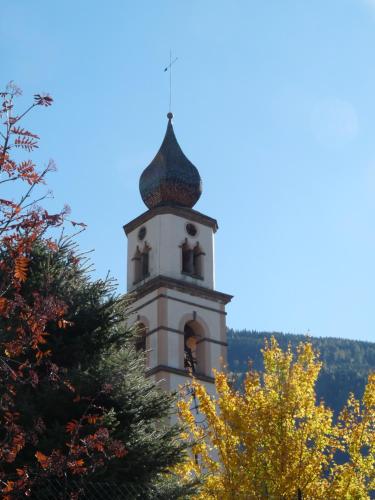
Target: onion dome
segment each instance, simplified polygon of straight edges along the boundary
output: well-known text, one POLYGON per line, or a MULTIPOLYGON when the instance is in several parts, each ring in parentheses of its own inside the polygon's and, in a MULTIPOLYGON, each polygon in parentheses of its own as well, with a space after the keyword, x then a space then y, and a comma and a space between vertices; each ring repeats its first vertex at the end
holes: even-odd
POLYGON ((200 175, 197 169, 187 158, 182 151, 175 136, 172 124, 173 113, 169 112, 167 116, 168 122, 166 133, 160 149, 153 160, 143 172, 140 178, 139 186, 142 199, 149 209, 162 206, 178 206, 192 208, 198 200, 202 191, 202 183, 200 175))

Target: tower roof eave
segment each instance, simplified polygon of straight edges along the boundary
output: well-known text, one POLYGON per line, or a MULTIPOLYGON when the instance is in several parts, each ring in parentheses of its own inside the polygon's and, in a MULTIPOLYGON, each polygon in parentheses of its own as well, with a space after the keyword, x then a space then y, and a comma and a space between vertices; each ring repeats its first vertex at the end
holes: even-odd
POLYGON ((188 220, 192 222, 196 222, 206 226, 211 227, 214 233, 218 230, 218 224, 216 220, 195 210, 186 207, 174 206, 161 206, 150 209, 123 226, 126 235, 144 224, 149 220, 157 215, 164 214, 170 214, 178 216, 188 220))

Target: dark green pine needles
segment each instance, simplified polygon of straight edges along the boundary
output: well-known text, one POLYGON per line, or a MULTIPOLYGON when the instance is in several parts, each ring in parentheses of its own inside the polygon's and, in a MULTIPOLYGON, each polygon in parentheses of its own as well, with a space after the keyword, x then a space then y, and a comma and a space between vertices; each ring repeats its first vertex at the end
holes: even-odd
MULTIPOLYGON (((22 424, 31 432, 36 431, 34 442, 29 441, 12 466, 16 473, 16 468, 22 465, 35 463, 35 453, 38 449, 47 456, 55 449, 66 450, 67 433, 66 426, 68 422, 78 420, 91 403, 90 412, 95 413, 95 405, 105 408, 104 424, 114 437, 124 443, 127 455, 103 463, 88 478, 91 485, 96 482, 114 484, 142 493, 141 498, 179 498, 190 492, 190 487, 180 485, 177 479, 167 471, 183 459, 186 451, 179 440, 180 428, 168 425, 168 417, 174 410, 175 396, 161 391, 151 380, 145 377, 143 353, 137 353, 134 344, 134 331, 126 325, 127 299, 116 296, 115 285, 111 279, 95 280, 90 279, 90 266, 86 255, 77 256, 77 246, 68 239, 60 242, 58 252, 52 251, 44 245, 35 246, 30 263, 29 278, 25 283, 24 295, 32 300, 32 290, 37 290, 60 297, 67 306, 65 330, 55 324, 49 325, 46 348, 51 349, 50 361, 59 367, 75 389, 74 395, 68 387, 55 386, 48 377, 39 374, 39 383, 34 387, 27 384, 18 396, 17 404, 22 424), (94 397, 90 404, 85 396, 94 397)), ((38 497, 43 498, 42 485, 38 497)))

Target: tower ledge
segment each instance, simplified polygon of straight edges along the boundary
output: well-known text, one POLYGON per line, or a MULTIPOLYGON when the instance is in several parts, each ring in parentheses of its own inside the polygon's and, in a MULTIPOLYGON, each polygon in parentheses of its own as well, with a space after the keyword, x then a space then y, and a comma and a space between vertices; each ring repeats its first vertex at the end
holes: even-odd
POLYGON ((191 374, 184 369, 180 369, 171 367, 164 365, 158 365, 153 368, 146 370, 146 377, 148 377, 158 373, 159 374, 168 373, 178 375, 192 380, 195 379, 205 382, 210 382, 208 383, 214 384, 215 380, 214 377, 205 375, 206 374, 197 373, 191 374))
MULTIPOLYGON (((221 292, 196 285, 192 283, 185 282, 172 278, 164 276, 158 276, 139 286, 132 294, 136 300, 140 299, 151 292, 160 288, 166 288, 184 292, 191 296, 196 296, 204 299, 208 299, 225 305, 229 303, 234 296, 227 294, 221 292)), ((221 312, 216 309, 212 309, 216 312, 221 312)))

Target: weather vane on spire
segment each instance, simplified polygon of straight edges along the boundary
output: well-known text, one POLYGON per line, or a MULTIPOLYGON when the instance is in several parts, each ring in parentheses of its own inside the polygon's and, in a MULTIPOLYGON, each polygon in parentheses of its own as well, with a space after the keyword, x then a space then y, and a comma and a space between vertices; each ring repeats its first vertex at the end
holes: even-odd
POLYGON ((170 60, 169 65, 168 65, 164 68, 164 72, 170 71, 169 72, 169 91, 170 89, 169 96, 169 112, 171 113, 172 92, 172 65, 178 60, 177 56, 173 61, 172 58, 172 52, 170 49, 170 60))

